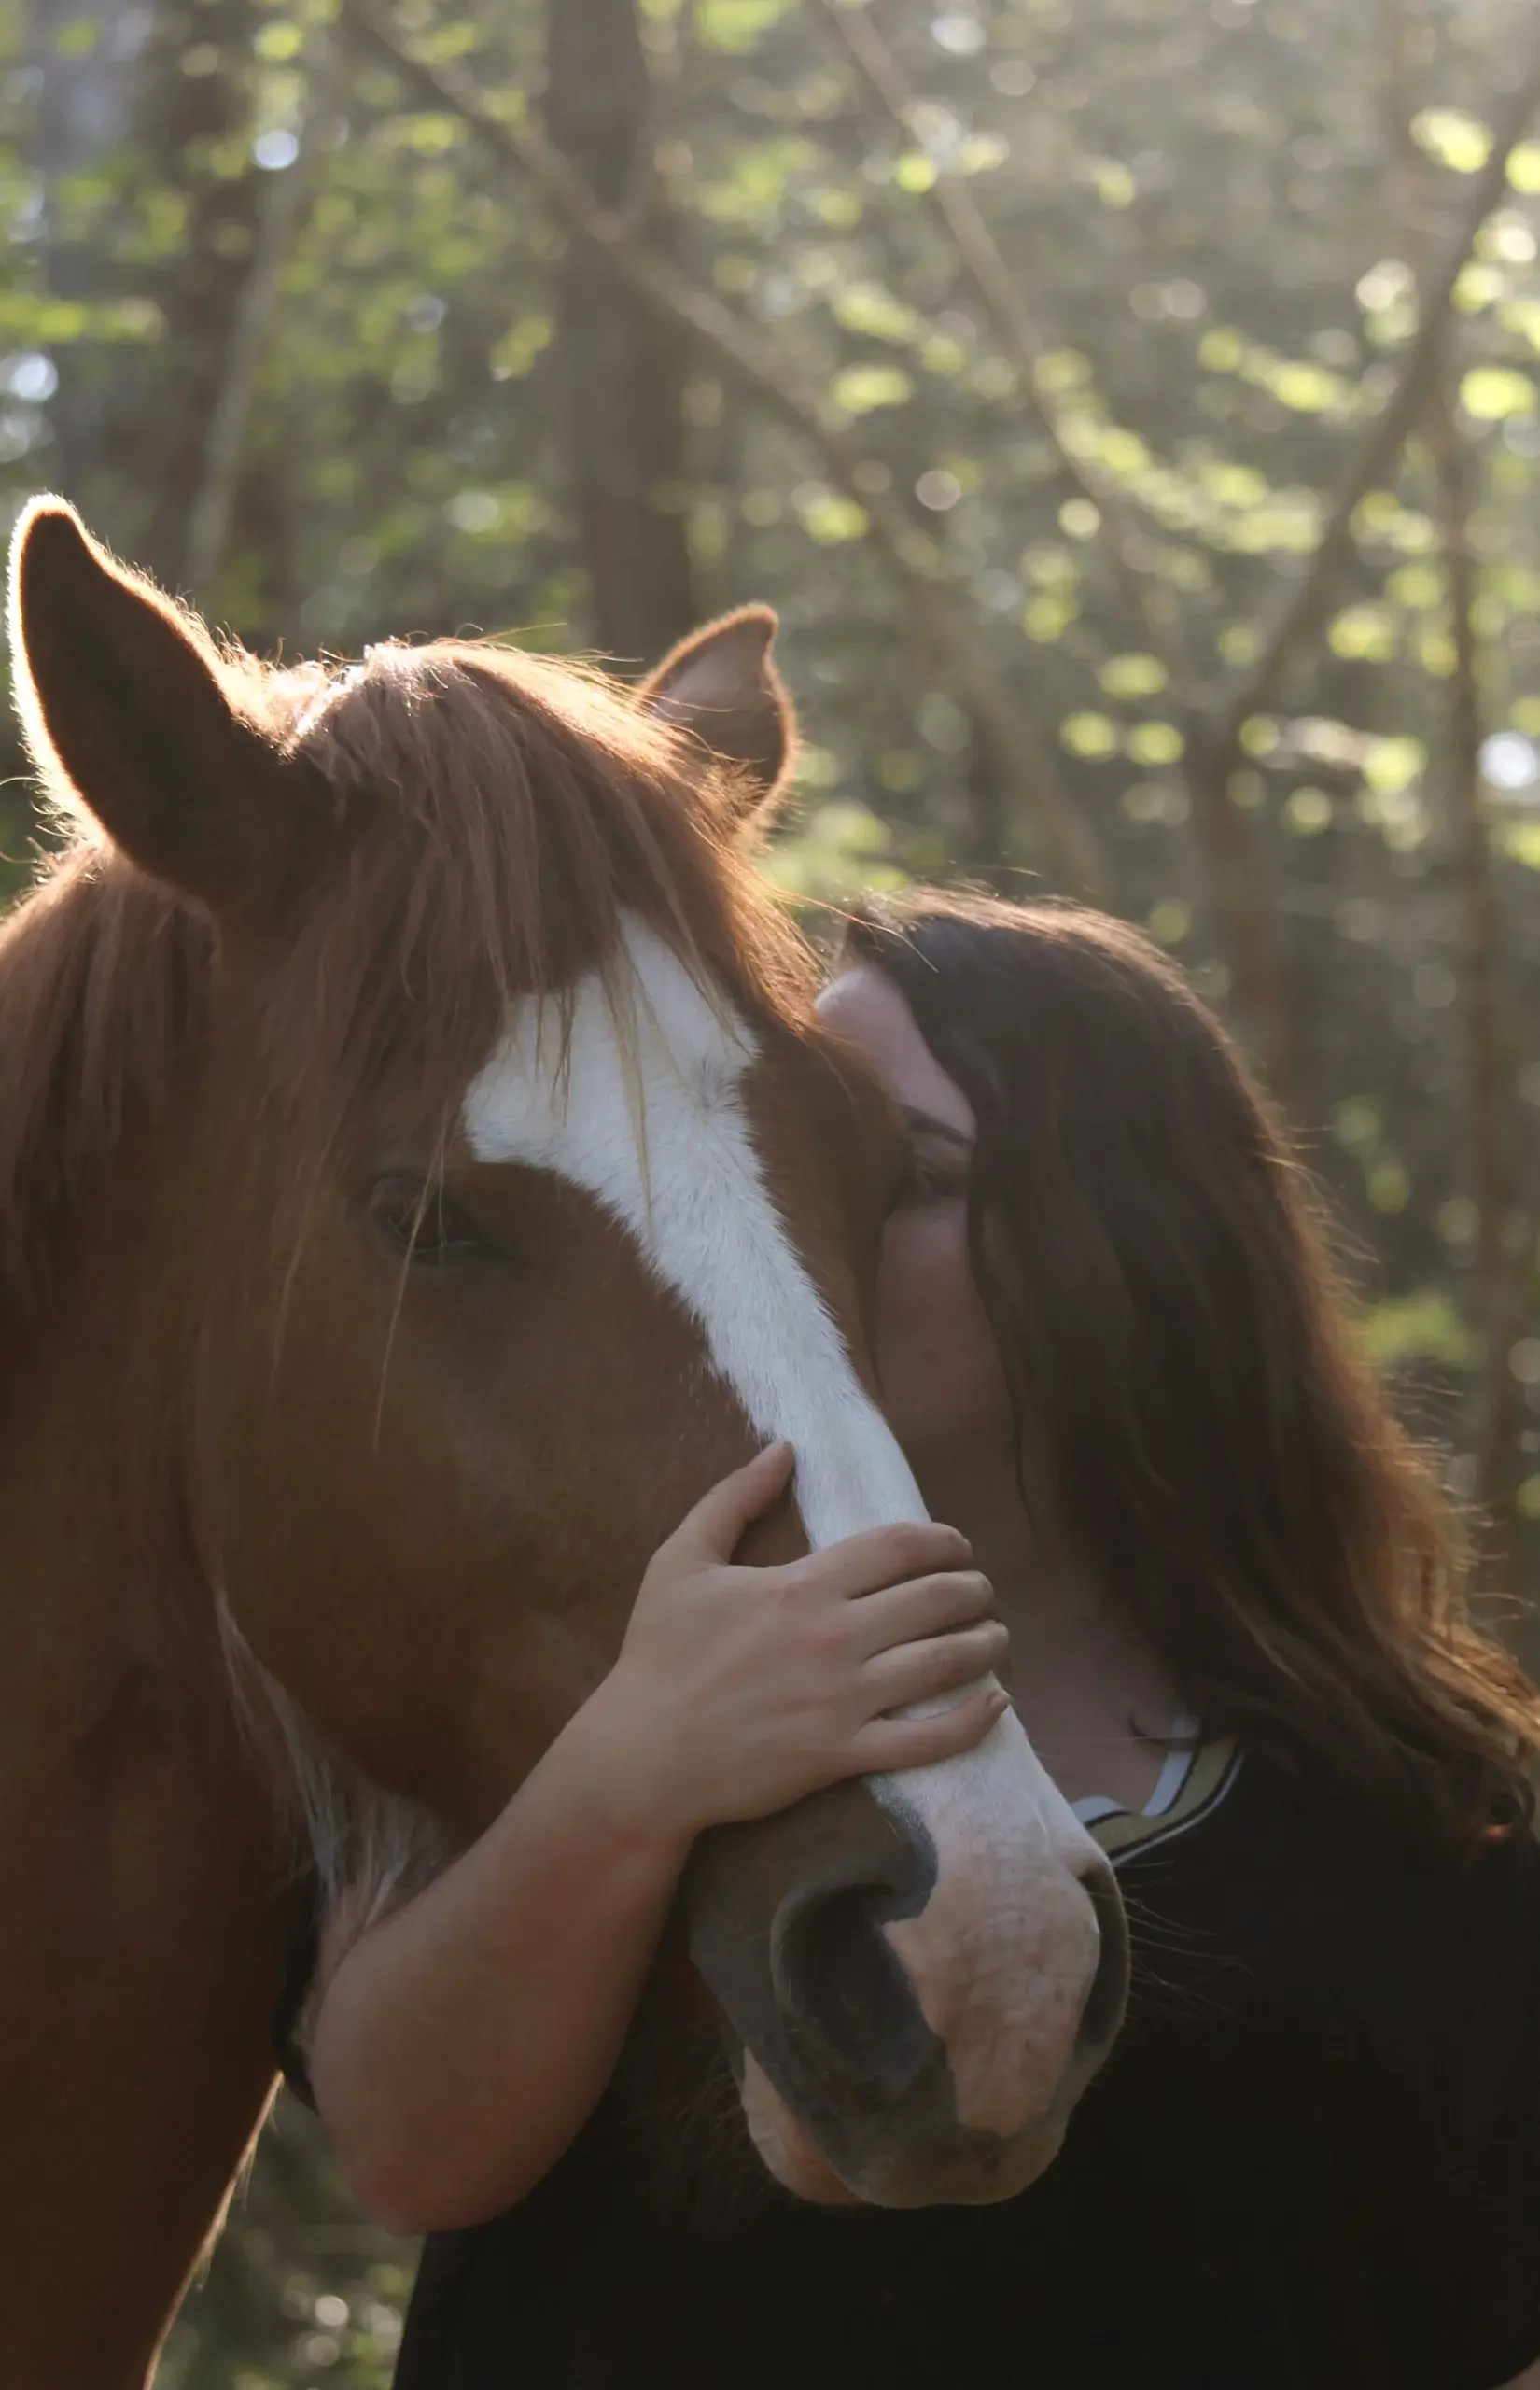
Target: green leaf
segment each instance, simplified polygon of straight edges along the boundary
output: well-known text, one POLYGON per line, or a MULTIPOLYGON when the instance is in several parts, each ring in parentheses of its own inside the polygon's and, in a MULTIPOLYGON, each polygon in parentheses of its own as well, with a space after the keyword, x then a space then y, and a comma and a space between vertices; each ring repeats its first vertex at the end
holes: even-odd
POLYGON ((1389 578, 1386 588, 1397 603, 1413 610, 1427 610, 1440 603, 1445 591, 1442 573, 1430 564, 1421 562, 1399 567, 1389 578))
POLYGON ((1335 402, 1339 386, 1337 377, 1317 366, 1302 362, 1283 364, 1275 373, 1272 380, 1274 393, 1283 404, 1295 411, 1319 413, 1326 411, 1335 402))
POLYGON ((1328 627, 1328 641, 1334 653, 1347 659, 1388 663, 1395 653, 1395 626, 1388 608, 1376 603, 1364 603, 1342 610, 1328 627))
POLYGON ((1406 1209, 1410 1200, 1411 1188, 1409 1176, 1404 1164, 1394 1156, 1386 1156, 1374 1164, 1366 1175, 1365 1189, 1371 1207, 1383 1214, 1396 1214, 1406 1209))
POLYGON ((1059 735, 1063 745, 1072 753, 1089 759, 1108 758, 1118 751, 1118 734, 1114 723, 1105 715, 1087 711, 1071 714, 1061 723, 1059 735))
POLYGON ((1126 751, 1132 761, 1144 766, 1156 766, 1176 763, 1184 752, 1185 743, 1183 734, 1175 725, 1162 722, 1151 722, 1137 725, 1129 731, 1126 742, 1126 751))
POLYGON ((861 198, 855 193, 833 185, 817 194, 812 203, 819 220, 833 230, 847 232, 855 230, 861 222, 864 211, 861 198))
POLYGON ((303 47, 304 35, 302 27, 292 21, 280 19, 262 27, 258 33, 254 46, 259 56, 267 63, 280 63, 298 56, 303 47))
POLYGON ((517 320, 492 347, 489 361, 494 377, 499 381, 522 378, 531 371, 536 361, 552 342, 553 327, 551 317, 540 314, 531 314, 517 320))
POLYGON ((1091 380, 1091 361, 1083 354, 1070 348, 1044 353, 1037 359, 1034 369, 1034 377, 1038 389, 1049 397, 1059 396, 1086 386, 1091 380))
POLYGON ((807 534, 820 544, 836 544, 861 538, 869 527, 867 514, 858 503, 837 493, 807 485, 794 495, 799 516, 807 534))
POLYGON ((957 375, 968 364, 967 352, 959 341, 945 333, 935 332, 927 337, 920 349, 921 361, 930 372, 945 376, 957 375))
POLYGON ((1296 835, 1308 836, 1319 835, 1330 826, 1334 810, 1330 797, 1319 788, 1305 786, 1292 792, 1284 807, 1284 818, 1289 829, 1296 835))
POLYGON ((1478 1344, 1445 1294, 1430 1286, 1411 1294, 1381 1301, 1361 1316, 1356 1325, 1361 1346, 1373 1365, 1385 1370, 1412 1361, 1432 1360, 1463 1371, 1473 1366, 1478 1357, 1478 1344))
POLYGON ((1037 644, 1051 644, 1057 641, 1078 614, 1078 608, 1071 598, 1057 593, 1044 592, 1029 599, 1022 612, 1022 626, 1028 637, 1037 644))
POLYGON ((1412 736, 1374 738, 1368 744, 1362 766, 1364 780, 1372 791, 1380 795, 1395 795, 1411 787, 1426 767, 1427 751, 1423 741, 1412 736))
MULTIPOLYGON (((850 802, 824 805, 807 822, 807 835, 816 841, 854 854, 885 855, 892 845, 892 834, 888 824, 864 806, 850 802)), ((805 781, 806 770, 805 756, 799 759, 799 780, 805 781)))
POLYGON ((696 36, 705 49, 742 55, 756 49, 764 35, 782 18, 790 4, 790 0, 695 0, 694 27, 696 36))
POLYGON ((908 152, 900 157, 893 169, 893 179, 898 188, 908 193, 922 194, 933 187, 938 177, 936 167, 930 158, 919 152, 908 152))
POLYGON ((1090 161, 1088 168, 1099 199, 1104 205, 1116 209, 1128 207, 1137 196, 1138 185, 1132 170, 1119 159, 1099 158, 1090 161))
POLYGON ((1259 506, 1269 495, 1266 477, 1253 468, 1227 460, 1213 460, 1200 465, 1198 478, 1204 491, 1224 505, 1239 509, 1250 509, 1259 506))
POLYGON ((1530 142, 1518 145, 1510 154, 1507 168, 1507 179, 1513 189, 1524 194, 1540 193, 1540 143, 1530 142))
POLYGON ((1424 110, 1413 119, 1411 129, 1414 137, 1424 149, 1452 170, 1465 175, 1478 172, 1491 155, 1491 136, 1487 127, 1476 119, 1459 110, 1435 108, 1424 110))
POLYGON ((1156 695, 1167 686, 1168 675, 1165 666, 1155 655, 1134 653, 1111 657, 1100 667, 1098 677, 1107 696, 1119 699, 1133 699, 1156 695))
POLYGON ((1152 463, 1150 452, 1144 442, 1135 433, 1121 427, 1113 427, 1104 433, 1099 443, 1099 458, 1105 467, 1120 478, 1130 478, 1143 472, 1152 463))
POLYGON ((848 285, 837 293, 831 304, 837 320, 850 332, 896 343, 909 343, 917 330, 919 320, 915 310, 876 283, 865 282, 848 285))
POLYGON ((1466 413, 1478 421, 1498 421, 1536 412, 1536 388, 1528 375, 1509 367, 1488 366, 1472 369, 1463 375, 1460 387, 1460 401, 1466 413))
POLYGON ((1216 327, 1204 334, 1198 344, 1198 360, 1205 369, 1216 373, 1232 373, 1240 365, 1244 351, 1240 336, 1233 330, 1216 327))

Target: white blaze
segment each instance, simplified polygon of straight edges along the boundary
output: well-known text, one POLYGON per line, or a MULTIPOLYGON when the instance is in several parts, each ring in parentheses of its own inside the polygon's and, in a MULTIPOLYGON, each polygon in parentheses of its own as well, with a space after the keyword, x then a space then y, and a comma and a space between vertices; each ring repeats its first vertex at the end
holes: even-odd
POLYGON ((586 1189, 628 1230, 656 1273, 699 1324, 711 1362, 764 1441, 787 1440, 796 1451, 796 1497, 809 1541, 819 1547, 872 1526, 927 1515, 910 1470, 877 1409, 860 1384, 837 1328, 788 1236, 763 1179, 740 1088, 757 1049, 748 1027, 705 995, 675 954, 641 921, 627 919, 616 1001, 623 1007, 626 964, 636 1002, 619 1022, 599 973, 590 971, 570 993, 570 1039, 564 1071, 560 999, 526 998, 515 1006, 504 1037, 466 1096, 465 1132, 478 1160, 550 1169, 586 1189))
MULTIPOLYGON (((465 1135, 478 1160, 548 1169, 587 1190, 631 1235, 655 1273, 698 1323, 709 1358, 760 1436, 794 1446, 796 1496, 809 1543, 817 1548, 873 1526, 927 1516, 914 1478, 881 1414, 858 1380, 842 1337, 786 1230, 763 1178, 741 1088, 758 1048, 748 1026, 706 995, 673 951, 637 918, 626 917, 613 998, 595 969, 566 996, 522 999, 464 1103, 465 1135)), ((1046 2105, 1060 2079, 1099 1945, 1094 1916, 1076 1877, 1097 1852, 1009 1712, 971 1753, 893 1778, 935 1846, 938 1879, 923 1914, 884 1929, 905 1964, 925 2016, 950 2053, 960 2121, 1007 2134, 1026 2127, 1046 2105)), ((789 2179, 790 2151, 806 2139, 750 2056, 746 2059, 745 2105, 766 2161, 789 2179)))

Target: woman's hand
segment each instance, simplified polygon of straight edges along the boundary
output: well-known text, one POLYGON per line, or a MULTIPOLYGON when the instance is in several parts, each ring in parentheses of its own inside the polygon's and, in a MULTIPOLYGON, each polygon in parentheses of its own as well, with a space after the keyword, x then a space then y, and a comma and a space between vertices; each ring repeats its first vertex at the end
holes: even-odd
POLYGON ((614 1798, 686 1840, 707 1827, 767 1815, 839 1778, 924 1764, 958 1754, 978 1742, 1008 1705, 1000 1688, 978 1681, 1001 1664, 1009 1642, 987 1579, 969 1568, 970 1547, 951 1527, 911 1523, 871 1530, 780 1568, 735 1566, 731 1557, 747 1527, 785 1488, 793 1460, 790 1446, 774 1445, 709 1492, 656 1554, 642 1583, 619 1661, 573 1724, 614 1798), (961 1697, 921 1718, 890 1715, 951 1694, 961 1697))
POLYGON ((441 2229, 487 2217, 523 2196, 570 2143, 609 2079, 693 1839, 705 1826, 767 1814, 837 1778, 946 1758, 980 1739, 1006 1704, 993 1685, 966 1692, 1001 1661, 1007 1638, 962 1539, 945 1526, 904 1525, 863 1535, 784 1568, 735 1567, 731 1557, 747 1525, 785 1489, 792 1455, 777 1446, 712 1490, 657 1554, 642 1586, 620 1658, 484 1835, 422 1892, 373 1924, 329 1969, 315 2026, 312 2081, 348 2177, 366 2203, 403 2230, 441 2229), (886 1713, 962 1693, 951 1706, 923 1719, 886 1713))

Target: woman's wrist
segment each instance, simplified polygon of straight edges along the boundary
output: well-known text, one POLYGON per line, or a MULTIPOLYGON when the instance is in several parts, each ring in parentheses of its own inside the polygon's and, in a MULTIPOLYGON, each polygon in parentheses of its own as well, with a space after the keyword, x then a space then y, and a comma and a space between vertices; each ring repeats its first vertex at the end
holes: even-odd
POLYGON ((612 1678, 606 1680, 571 1720, 551 1752, 568 1774, 566 1797, 581 1807, 609 1845, 634 1849, 645 1863, 651 1860, 678 1873, 705 1821, 694 1814, 665 1756, 661 1736, 651 1735, 612 1678))

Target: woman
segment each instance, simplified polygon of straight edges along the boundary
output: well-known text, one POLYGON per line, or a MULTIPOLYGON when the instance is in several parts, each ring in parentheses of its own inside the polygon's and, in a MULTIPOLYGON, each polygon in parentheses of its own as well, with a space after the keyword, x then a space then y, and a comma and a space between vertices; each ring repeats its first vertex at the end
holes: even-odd
MULTIPOLYGON (((770 1453, 706 1499, 649 1571, 621 1662, 482 1843, 397 1914, 324 1954, 310 2050, 315 2097, 364 2200, 430 2238, 398 2377, 399 2390, 668 2382, 674 2390, 1161 2385, 1201 2390, 1488 2390, 1540 2384, 1540 1863, 1524 1767, 1540 1743, 1540 1704, 1518 1670, 1472 1628, 1434 1476, 1393 1426, 1353 1354, 1303 1181, 1221 1028, 1141 936, 1095 913, 931 897, 853 924, 825 1011, 867 1054, 909 1115, 914 1162, 886 1234, 878 1297, 878 1363, 886 1404, 940 1527, 895 1587, 868 1538, 781 1571, 731 1568, 737 1535, 784 1482, 787 1455, 770 1453), (1003 1675, 1037 1750, 1115 1859, 1136 1936, 1129 2023, 1047 2176, 1002 2207, 897 2214, 803 2208, 767 2190, 724 2219, 657 2196, 603 2100, 692 1835, 707 1823, 766 1811, 840 1775, 895 1763, 892 1686, 964 1684, 985 1660, 1003 1675), (580 1867, 591 1896, 572 1918, 560 1893, 580 1867)), ((978 1702, 929 1724, 960 1749, 990 1722, 978 1702)))

